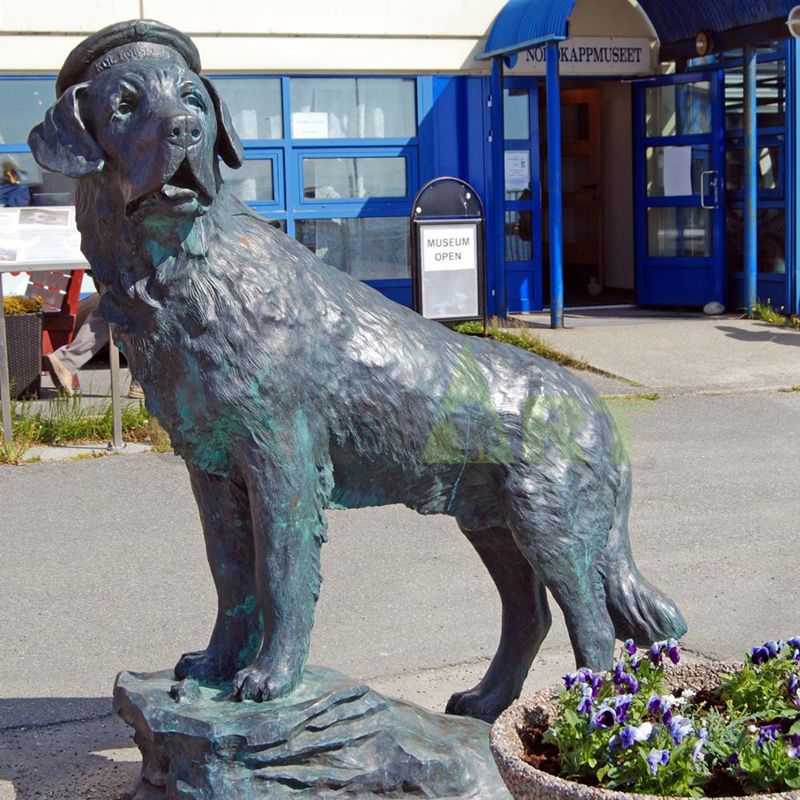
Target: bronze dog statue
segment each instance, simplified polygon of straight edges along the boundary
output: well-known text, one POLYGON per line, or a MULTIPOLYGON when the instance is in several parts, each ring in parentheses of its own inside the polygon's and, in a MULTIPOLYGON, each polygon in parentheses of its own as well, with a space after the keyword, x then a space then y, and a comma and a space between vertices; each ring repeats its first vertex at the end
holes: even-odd
POLYGON ((612 419, 590 387, 553 364, 514 347, 464 337, 416 314, 322 261, 232 198, 220 177, 218 155, 232 168, 241 164, 242 150, 226 108, 200 70, 198 54, 188 37, 158 22, 138 21, 114 25, 85 40, 68 58, 58 78, 58 100, 28 140, 41 166, 77 178, 77 218, 84 250, 103 295, 101 306, 146 393, 147 406, 163 424, 188 466, 220 605, 207 650, 182 656, 174 673, 213 682, 233 679, 236 697, 264 700, 288 694, 302 677, 320 584, 320 548, 326 537, 325 509, 401 503, 424 514, 453 515, 489 570, 502 599, 502 631, 498 650, 484 678, 473 689, 452 695, 448 711, 491 718, 516 698, 550 623, 546 587, 563 610, 578 665, 609 668, 615 636, 643 643, 683 634, 686 625, 673 602, 641 578, 632 560, 627 529, 631 481, 612 419))

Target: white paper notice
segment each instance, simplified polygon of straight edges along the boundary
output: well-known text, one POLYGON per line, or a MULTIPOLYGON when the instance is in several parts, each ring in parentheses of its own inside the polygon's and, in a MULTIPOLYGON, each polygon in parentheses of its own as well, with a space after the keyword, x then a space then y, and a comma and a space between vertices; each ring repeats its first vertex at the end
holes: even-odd
POLYGON ((447 224, 436 224, 422 225, 420 229, 422 296, 422 315, 428 318, 441 319, 476 318, 479 314, 478 238, 477 223, 447 224))
POLYGON ((664 196, 687 196, 693 194, 692 183, 691 164, 692 146, 668 146, 663 148, 663 172, 664 196))
POLYGON ((530 188, 530 159, 529 152, 525 150, 511 150, 505 152, 505 188, 506 192, 523 191, 530 188))
POLYGON ((4 264, 18 264, 22 267, 39 263, 61 262, 66 264, 73 263, 85 263, 86 259, 80 250, 80 235, 75 224, 74 207, 33 207, 29 208, 0 208, 0 261, 4 264))
POLYGON ((292 137, 300 139, 319 139, 328 138, 328 116, 327 112, 294 112, 292 115, 292 137))

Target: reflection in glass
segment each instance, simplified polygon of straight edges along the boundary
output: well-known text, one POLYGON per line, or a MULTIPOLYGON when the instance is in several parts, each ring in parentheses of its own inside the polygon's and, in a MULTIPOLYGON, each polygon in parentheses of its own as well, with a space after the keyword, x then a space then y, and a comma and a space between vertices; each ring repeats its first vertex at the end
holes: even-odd
POLYGON ((709 210, 696 207, 650 207, 647 214, 648 234, 648 254, 652 257, 710 257, 712 247, 711 214, 709 210))
POLYGON ((416 104, 415 99, 416 83, 414 79, 342 78, 291 78, 292 137, 299 138, 409 138, 416 136, 416 104))
POLYGON ((3 113, 0 117, 0 144, 26 144, 31 128, 43 121, 46 111, 56 100, 54 79, 30 79, 29 80, 11 79, 0 81, 0 107, 3 113))
MULTIPOLYGON (((756 107, 757 117, 757 127, 783 127, 785 123, 786 91, 786 73, 785 60, 757 63, 757 103, 756 107)), ((744 96, 742 67, 725 70, 725 124, 728 131, 743 130, 744 96)))
MULTIPOLYGON (((786 270, 786 213, 784 208, 762 208, 757 211, 757 269, 760 274, 784 274, 786 270)), ((742 272, 744 268, 744 213, 742 208, 730 208, 727 214, 727 252, 728 268, 730 272, 742 272)))
POLYGON ((274 201, 273 164, 272 159, 249 159, 244 161, 241 167, 235 170, 220 162, 220 169, 223 178, 238 199, 243 202, 265 202, 274 201))
MULTIPOLYGON (((775 145, 759 147, 757 154, 757 183, 758 189, 767 190, 774 190, 780 187, 780 145, 775 145)), ((729 148, 726 153, 726 188, 730 191, 744 191, 744 153, 742 149, 729 148)))
MULTIPOLYGON (((0 153, 0 161, 4 173, 8 169, 13 171, 22 186, 27 187, 29 198, 23 205, 46 205, 51 206, 70 205, 74 204, 74 180, 63 175, 45 170, 38 165, 30 153, 0 153)), ((0 205, 8 204, 8 200, 0 199, 0 205)), ((6 192, 9 191, 6 183, 6 192)))
POLYGON ((505 257, 507 261, 529 261, 532 257, 532 236, 531 215, 530 211, 507 211, 505 215, 505 257))
POLYGON ((213 83, 218 93, 229 109, 235 129, 240 138, 244 140, 269 140, 282 138, 283 134, 280 79, 274 78, 214 78, 213 83))
POLYGON ((324 261, 362 280, 397 279, 410 277, 408 245, 408 219, 400 217, 373 218, 305 219, 296 221, 296 238, 312 250, 324 261))
POLYGON ((646 133, 647 137, 682 135, 705 133, 711 131, 711 104, 710 99, 711 85, 707 80, 695 82, 651 87, 645 90, 646 133))
POLYGON ((325 199, 381 197, 403 197, 407 195, 406 174, 406 160, 402 156, 381 158, 303 158, 303 197, 325 199))
POLYGON ((670 196, 683 196, 701 193, 701 173, 709 168, 709 145, 696 145, 694 146, 666 147, 651 147, 646 149, 647 195, 651 197, 670 196), (684 170, 686 175, 679 174, 679 170, 684 170))
POLYGON ((530 124, 529 91, 523 88, 504 89, 504 125, 505 139, 517 139, 528 140, 530 136, 530 124))

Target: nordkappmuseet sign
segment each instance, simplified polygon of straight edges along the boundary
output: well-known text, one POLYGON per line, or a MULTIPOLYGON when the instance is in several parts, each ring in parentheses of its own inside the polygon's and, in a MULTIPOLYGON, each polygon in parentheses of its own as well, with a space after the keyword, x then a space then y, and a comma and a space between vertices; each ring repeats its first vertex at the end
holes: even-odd
MULTIPOLYGON (((559 43, 559 72, 564 75, 582 75, 586 76, 613 75, 626 76, 650 74, 654 72, 651 51, 651 40, 643 37, 573 37, 559 43)), ((512 58, 512 64, 507 70, 508 75, 537 75, 546 73, 546 46, 539 46, 522 51, 512 58)))

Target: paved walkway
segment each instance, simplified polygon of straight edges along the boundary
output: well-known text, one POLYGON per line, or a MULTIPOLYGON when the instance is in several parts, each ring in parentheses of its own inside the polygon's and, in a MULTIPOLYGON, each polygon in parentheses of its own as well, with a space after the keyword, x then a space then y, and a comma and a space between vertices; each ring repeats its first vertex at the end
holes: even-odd
MULTIPOLYGON (((172 664, 183 650, 202 648, 215 613, 214 594, 185 467, 174 455, 148 455, 0 468, 0 800, 117 800, 141 768, 127 728, 109 712, 109 692, 119 669, 155 670, 172 664)), ((603 394, 659 392, 662 400, 619 403, 632 409, 630 429, 634 482, 631 537, 640 570, 678 601, 691 627, 683 643, 693 659, 736 658, 751 644, 800 633, 792 590, 800 578, 795 542, 800 496, 796 489, 800 392, 781 391, 800 384, 800 363, 789 344, 798 333, 731 319, 639 314, 630 319, 599 313, 567 316, 571 329, 550 332, 543 316, 527 319, 554 345, 587 357, 599 367, 644 384, 644 388, 582 372, 603 394)), ((323 550, 323 584, 310 660, 367 680, 377 689, 440 710, 451 692, 473 684, 486 669, 497 642, 500 616, 496 594, 482 565, 450 518, 421 516, 397 507, 330 513, 330 541, 323 550)), ((556 610, 553 627, 530 674, 527 690, 553 684, 572 662, 564 621, 556 610)))
POLYGON ((550 330, 548 314, 517 315, 517 319, 549 344, 563 351, 585 359, 594 367, 621 376, 664 394, 702 391, 759 390, 800 386, 800 332, 733 316, 708 317, 702 314, 685 314, 624 308, 566 313, 564 330, 550 330))

